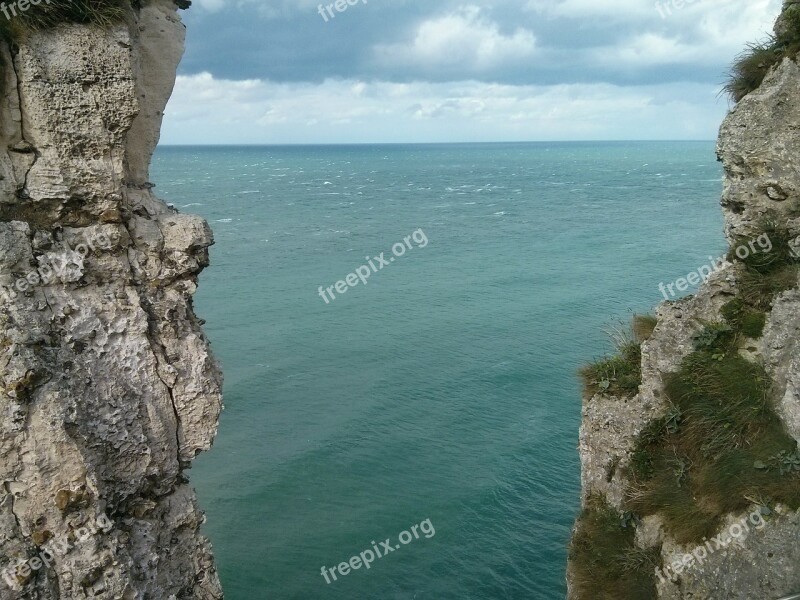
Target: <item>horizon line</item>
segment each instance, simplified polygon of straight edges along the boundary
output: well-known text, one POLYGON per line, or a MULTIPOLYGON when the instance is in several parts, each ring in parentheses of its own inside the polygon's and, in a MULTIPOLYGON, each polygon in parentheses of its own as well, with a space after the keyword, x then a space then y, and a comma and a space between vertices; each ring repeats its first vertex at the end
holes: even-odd
POLYGON ((685 143, 716 142, 716 139, 710 138, 708 139, 639 139, 617 140, 612 139, 606 140, 541 140, 519 141, 469 141, 439 142, 297 142, 275 143, 159 143, 157 147, 254 147, 329 146, 392 146, 415 145, 488 145, 511 144, 554 144, 558 143, 571 144, 594 143, 651 143, 655 142, 668 143, 685 143))

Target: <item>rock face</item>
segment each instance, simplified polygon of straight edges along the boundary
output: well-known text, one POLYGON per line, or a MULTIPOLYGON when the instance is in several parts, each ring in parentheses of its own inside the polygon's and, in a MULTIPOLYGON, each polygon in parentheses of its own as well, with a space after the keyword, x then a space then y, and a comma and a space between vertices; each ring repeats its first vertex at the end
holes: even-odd
MULTIPOLYGON (((767 76, 761 87, 744 98, 731 111, 721 128, 717 153, 724 166, 725 178, 722 200, 726 234, 731 243, 757 235, 765 219, 774 220, 794 237, 794 249, 800 248, 800 65, 788 58, 767 76)), ((580 440, 583 504, 592 496, 602 496, 620 513, 625 513, 623 498, 631 482, 625 478, 625 467, 630 463, 636 439, 648 423, 667 414, 663 376, 679 371, 682 360, 694 350, 693 340, 705 323, 721 321, 720 309, 735 296, 739 284, 734 264, 727 263, 691 297, 657 307, 658 324, 651 338, 642 344, 642 384, 635 398, 623 398, 600 394, 584 400, 580 440)), ((708 557, 673 578, 656 577, 658 598, 673 600, 772 600, 800 592, 800 514, 780 505, 773 508, 763 527, 752 527, 723 548, 712 547, 708 557)), ((776 410, 790 435, 800 443, 800 286, 779 294, 768 313, 765 334, 749 348, 748 359, 764 365, 775 386, 776 410)), ((697 545, 681 546, 670 538, 658 516, 650 516, 636 525, 636 545, 642 549, 661 547, 661 564, 672 565, 697 549, 697 545)), ((752 513, 729 515, 722 533, 752 513)), ((567 577, 573 599, 574 564, 570 564, 567 577)))
POLYGON ((198 532, 203 520, 184 473, 197 453, 209 448, 216 433, 221 404, 221 375, 191 304, 199 273, 207 264, 212 235, 203 219, 178 214, 153 195, 147 172, 183 48, 184 29, 172 0, 152 0, 130 13, 129 21, 106 29, 70 24, 28 35, 13 52, 2 47, 2 89, 0 95, 0 415, 0 599, 216 599, 222 596, 209 544, 198 532))

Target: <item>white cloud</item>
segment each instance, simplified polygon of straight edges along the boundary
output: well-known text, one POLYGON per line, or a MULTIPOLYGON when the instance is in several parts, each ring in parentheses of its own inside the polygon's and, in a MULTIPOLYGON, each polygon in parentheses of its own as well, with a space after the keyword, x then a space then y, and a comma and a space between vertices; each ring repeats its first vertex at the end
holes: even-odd
POLYGON ((655 4, 656 0, 528 0, 525 7, 531 11, 553 17, 561 17, 577 19, 584 19, 588 17, 609 17, 615 19, 634 19, 644 16, 652 16, 656 13, 655 4))
POLYGON ((695 4, 688 4, 682 9, 672 9, 673 13, 663 21, 668 26, 665 31, 656 31, 662 22, 661 17, 655 17, 650 29, 645 29, 611 46, 591 48, 588 52, 587 61, 605 68, 647 67, 661 65, 699 65, 708 66, 729 64, 735 55, 742 51, 746 42, 762 39, 772 28, 775 16, 779 11, 781 0, 695 0, 695 4), (719 2, 725 2, 721 8, 719 2))
POLYGON ((678 64, 700 60, 705 65, 707 56, 702 53, 700 47, 682 43, 679 39, 654 33, 645 33, 634 36, 621 45, 609 48, 598 48, 593 50, 592 54, 596 62, 610 66, 617 64, 623 66, 649 66, 663 64, 678 64))
POLYGON ((207 73, 179 77, 175 93, 167 109, 162 139, 164 143, 315 143, 491 141, 614 139, 712 139, 727 106, 716 98, 716 88, 692 84, 631 87, 619 87, 607 84, 542 86, 489 84, 473 81, 446 83, 402 83, 331 80, 320 83, 278 83, 262 80, 229 81, 216 79, 207 73))
POLYGON ((527 10, 550 17, 559 17, 577 20, 585 20, 589 18, 601 18, 613 21, 638 21, 651 20, 654 26, 661 25, 673 26, 694 22, 699 16, 726 19, 731 15, 741 17, 744 10, 774 16, 779 12, 782 0, 528 0, 525 6, 527 10))
MULTIPOLYGON (((267 19, 278 19, 287 17, 293 14, 304 14, 313 15, 317 18, 317 8, 321 2, 317 0, 270 0, 266 2, 262 0, 193 0, 193 6, 203 11, 217 13, 223 9, 231 10, 236 9, 251 11, 256 11, 259 17, 267 19)), ((323 2, 326 6, 333 0, 323 2)))
POLYGON ((520 28, 507 34, 501 32, 499 26, 482 16, 479 6, 469 5, 443 16, 434 17, 419 24, 411 41, 399 44, 378 45, 375 49, 375 56, 378 63, 386 66, 409 65, 429 69, 445 67, 456 67, 479 71, 484 71, 509 62, 528 59, 534 53, 536 45, 535 37, 530 31, 520 28))
POLYGON ((607 139, 713 139, 728 104, 716 96, 727 66, 748 42, 760 39, 770 30, 782 0, 450 0, 378 0, 326 25, 315 11, 320 0, 195 0, 196 10, 186 13, 207 28, 225 25, 224 30, 262 28, 264 35, 243 35, 242 47, 197 48, 211 42, 197 34, 190 50, 192 71, 215 68, 216 78, 206 72, 180 78, 165 121, 164 143, 299 143, 607 139), (294 29, 314 32, 302 48, 288 49, 294 29), (222 79, 222 72, 245 74, 222 79))

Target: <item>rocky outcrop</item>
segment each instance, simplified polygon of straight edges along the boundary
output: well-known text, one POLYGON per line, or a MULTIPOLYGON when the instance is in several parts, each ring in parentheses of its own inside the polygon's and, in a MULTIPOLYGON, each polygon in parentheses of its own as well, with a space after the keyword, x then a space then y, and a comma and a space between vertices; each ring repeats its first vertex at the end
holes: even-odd
POLYGON ((198 532, 203 520, 184 472, 194 457, 213 443, 221 407, 221 375, 191 304, 199 272, 207 265, 212 233, 202 218, 178 214, 154 196, 147 171, 183 49, 184 29, 172 0, 152 0, 131 11, 129 21, 107 28, 69 24, 30 34, 12 50, 3 46, 0 104, 0 415, 0 597, 34 599, 213 599, 222 597, 209 544, 198 532))
MULTIPOLYGON (((800 592, 800 513, 782 504, 770 505, 768 497, 748 497, 752 507, 741 514, 728 514, 718 532, 728 538, 726 545, 682 544, 675 542, 658 514, 636 521, 633 515, 627 517, 625 499, 633 484, 628 475, 638 439, 647 426, 668 413, 670 406, 665 393, 665 377, 680 370, 682 361, 696 349, 696 337, 707 324, 722 321, 721 309, 741 291, 741 269, 729 261, 691 297, 660 305, 655 313, 659 322, 650 339, 642 343, 642 383, 637 396, 625 398, 600 394, 585 398, 580 436, 583 506, 592 498, 601 497, 635 528, 635 544, 639 550, 655 549, 660 558, 655 583, 658 599, 734 600, 775 599, 800 592), (752 516, 759 526, 748 526, 742 534, 731 537, 728 532, 752 516), (705 555, 684 568, 679 566, 688 554, 705 555), (663 569, 675 565, 669 577, 663 569)), ((726 235, 733 246, 762 232, 766 221, 789 233, 795 251, 800 247, 800 65, 788 57, 770 73, 759 88, 745 97, 732 109, 721 128, 717 152, 726 172, 722 200, 726 235)), ((800 443, 800 290, 796 280, 771 301, 762 338, 750 340, 740 354, 765 369, 772 381, 771 401, 787 432, 800 443)), ((567 572, 571 598, 575 598, 576 565, 572 561, 567 572)), ((786 11, 776 27, 783 28, 786 11)), ((794 2, 787 2, 783 11, 790 10, 794 2)))

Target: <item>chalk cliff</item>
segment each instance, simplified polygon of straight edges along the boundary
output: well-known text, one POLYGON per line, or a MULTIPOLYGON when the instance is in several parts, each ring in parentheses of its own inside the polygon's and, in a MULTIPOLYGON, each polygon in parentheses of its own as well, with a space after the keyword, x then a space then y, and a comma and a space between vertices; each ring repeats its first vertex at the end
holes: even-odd
POLYGON ((191 304, 198 276, 207 263, 213 234, 201 218, 179 214, 155 197, 147 173, 183 49, 185 30, 173 0, 149 0, 126 7, 127 17, 113 26, 65 24, 32 33, 0 48, 0 472, 0 598, 51 599, 217 599, 222 595, 209 543, 199 532, 203 519, 185 474, 195 456, 212 445, 221 409, 221 375, 191 304))
MULTIPOLYGON (((726 173, 722 198, 726 234, 732 249, 767 234, 772 248, 742 260, 735 255, 691 297, 658 306, 656 327, 634 342, 641 345, 641 383, 636 394, 616 393, 613 376, 589 386, 584 399, 580 443, 584 509, 573 534, 567 578, 572 599, 631 598, 749 600, 769 600, 800 593, 800 414, 800 295, 796 255, 800 242, 800 71, 795 55, 782 58, 757 88, 743 97, 732 109, 721 127, 717 151, 726 173)), ((797 2, 786 2, 775 30, 780 34, 800 22, 797 2)))

